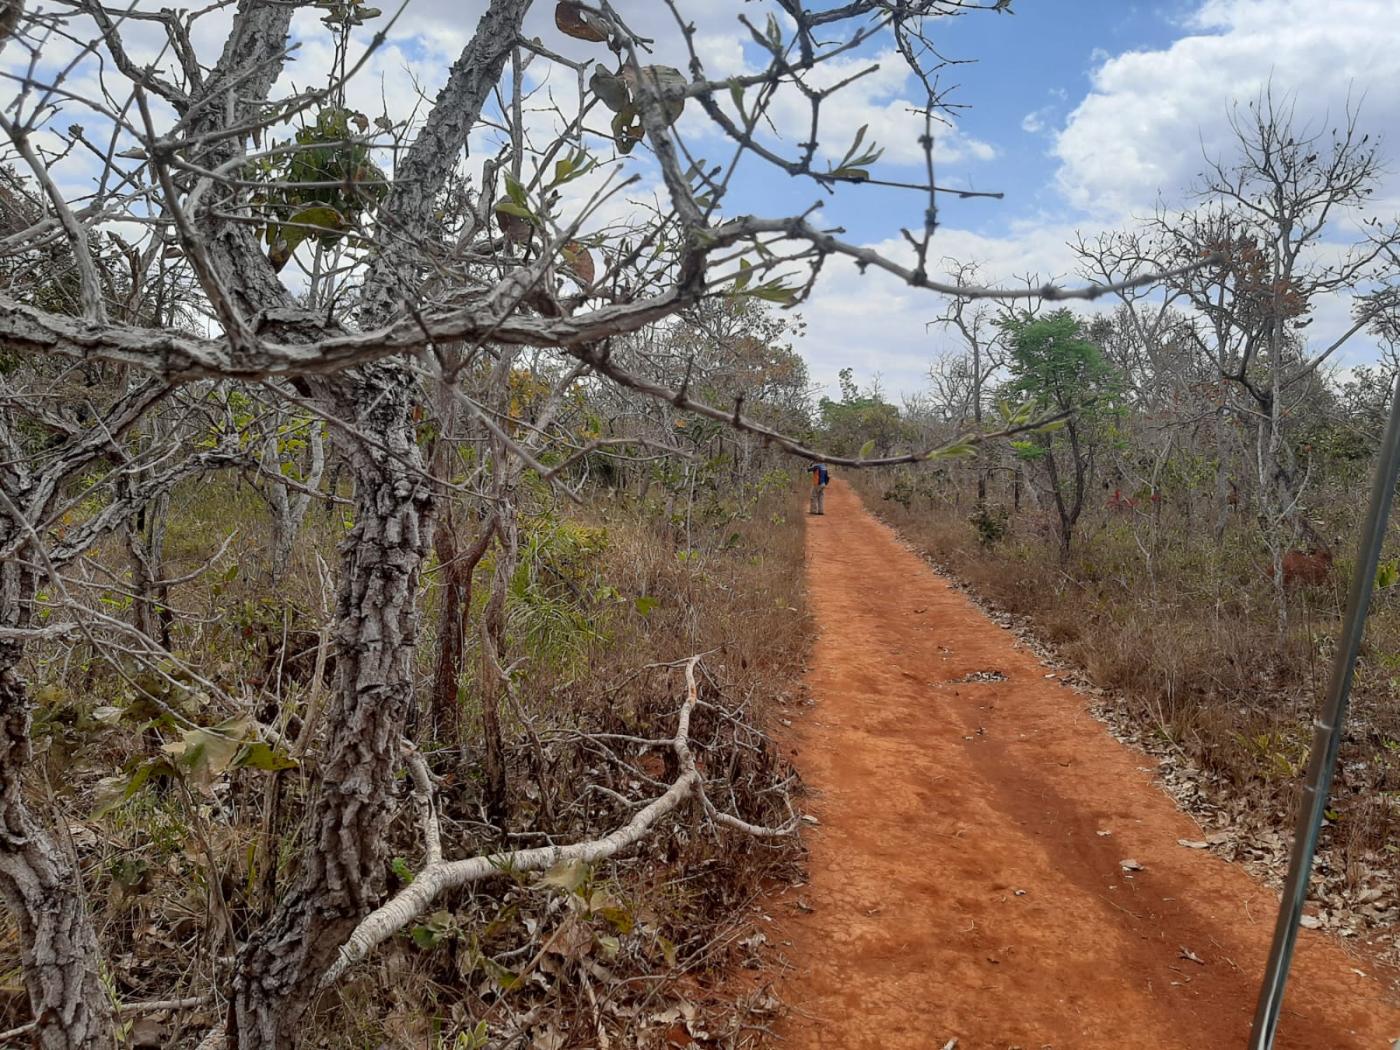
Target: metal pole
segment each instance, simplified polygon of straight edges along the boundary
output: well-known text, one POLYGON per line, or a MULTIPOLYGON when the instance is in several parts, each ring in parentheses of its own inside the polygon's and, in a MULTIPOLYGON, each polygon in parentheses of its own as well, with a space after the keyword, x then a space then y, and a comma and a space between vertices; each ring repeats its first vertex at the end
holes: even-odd
POLYGON ((1315 723, 1311 756, 1298 817, 1288 873, 1250 1037, 1249 1050, 1272 1050, 1285 986, 1309 884, 1311 869, 1336 765, 1356 657, 1361 643, 1400 464, 1400 377, 1393 391, 1389 417, 1382 441, 1343 623, 1343 629, 1321 715, 1315 723))

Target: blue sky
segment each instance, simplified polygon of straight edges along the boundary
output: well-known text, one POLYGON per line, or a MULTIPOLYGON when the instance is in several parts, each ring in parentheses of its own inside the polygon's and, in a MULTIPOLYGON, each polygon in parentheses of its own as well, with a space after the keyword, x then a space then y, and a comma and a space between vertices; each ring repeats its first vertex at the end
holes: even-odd
MULTIPOLYGON (((1131 4, 1106 0, 1018 0, 1012 16, 978 12, 934 22, 934 40, 946 56, 961 63, 944 69, 940 81, 949 88, 948 101, 957 107, 957 131, 994 148, 995 156, 940 166, 940 180, 959 187, 1005 193, 1004 200, 942 198, 943 221, 988 236, 1009 236, 1017 222, 1032 221, 1047 214, 1063 218, 1076 211, 1057 189, 1054 178, 1059 163, 1052 152, 1054 130, 1090 89, 1093 69, 1109 55, 1165 49, 1183 33, 1183 22, 1199 5, 1180 0, 1150 4, 1131 4)), ((875 186, 839 191, 825 213, 863 241, 879 241, 897 235, 900 225, 918 226, 925 202, 921 194, 875 186)), ((731 205, 739 210, 771 211, 776 207, 790 207, 794 193, 808 193, 814 201, 824 195, 815 188, 797 189, 790 180, 750 169, 754 177, 738 188, 731 205)), ((911 179, 919 178, 921 164, 891 164, 887 155, 884 166, 911 179)), ((862 55, 874 62, 888 43, 884 38, 863 48, 862 55)), ((904 84, 914 99, 912 80, 904 84)))
MULTIPOLYGON (((950 58, 970 60, 944 71, 942 81, 952 86, 948 101, 961 105, 957 118, 960 129, 997 149, 995 158, 977 164, 955 165, 949 173, 957 186, 1004 192, 1005 200, 944 200, 945 221, 988 235, 1004 235, 1015 220, 1032 218, 1043 211, 1060 212, 1066 204, 1054 188, 1055 163, 1047 133, 1089 89, 1091 71, 1102 55, 1167 46, 1180 30, 1172 12, 1179 16, 1185 4, 1136 5, 1106 0, 1023 0, 1009 17, 979 14, 944 21, 937 40, 950 58), (1022 126, 1032 114, 1041 122, 1040 132, 1027 131, 1022 126)), ((863 201, 853 205, 851 227, 877 239, 888 235, 887 218, 891 206, 908 212, 916 222, 922 206, 916 195, 881 190, 850 195, 863 201)))

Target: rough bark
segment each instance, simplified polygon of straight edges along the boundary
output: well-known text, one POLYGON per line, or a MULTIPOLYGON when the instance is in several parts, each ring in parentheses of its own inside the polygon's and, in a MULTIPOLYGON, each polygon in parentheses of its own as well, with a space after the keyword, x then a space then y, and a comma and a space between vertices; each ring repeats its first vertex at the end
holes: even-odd
MULTIPOLYGON (((432 497, 412 417, 416 380, 404 364, 391 358, 318 383, 319 394, 348 427, 333 432, 355 482, 355 525, 342 550, 341 589, 338 601, 338 687, 327 715, 320 785, 298 881, 267 925, 240 951, 228 1026, 228 1044, 241 1050, 296 1047, 319 979, 361 916, 377 905, 385 883, 387 829, 393 814, 392 792, 401 736, 413 703, 413 661, 419 624, 417 593, 430 534, 432 497)), ((436 194, 452 169, 517 36, 529 0, 494 0, 441 92, 427 122, 396 171, 398 179, 380 215, 399 232, 425 229, 436 194)), ((304 320, 251 240, 232 223, 216 229, 221 273, 238 286, 241 302, 284 326, 290 339, 304 320), (238 262, 246 261, 256 273, 242 273, 238 262)), ((415 294, 411 251, 383 250, 368 276, 360 312, 362 326, 382 325, 415 294)), ((286 27, 244 3, 250 26, 243 33, 264 60, 286 27)), ((224 58, 239 46, 237 29, 224 58)))
MULTIPOLYGON (((101 979, 99 946, 84 904, 79 875, 70 859, 30 812, 22 791, 32 755, 29 737, 32 704, 19 668, 23 648, 17 639, 0 642, 0 896, 17 923, 24 980, 36 1026, 32 1038, 39 1050, 104 1050, 115 1045, 113 1012, 101 979)), ((5 413, 0 413, 0 447, 6 454, 0 466, 0 550, 20 551, 27 537, 27 519, 45 513, 65 473, 76 471, 92 454, 93 438, 80 434, 61 450, 48 472, 37 476, 28 472, 5 413)), ((0 557, 0 626, 17 630, 29 627, 37 579, 29 557, 0 557)), ((138 391, 118 404, 105 420, 107 434, 120 435, 147 403, 138 391)))
MULTIPOLYGON (((79 878, 70 859, 34 817, 23 796, 23 779, 32 756, 29 738, 31 703, 18 666, 23 652, 18 641, 0 641, 0 895, 17 924, 25 984, 34 1021, 33 1045, 41 1050, 103 1050, 115 1046, 112 1008, 100 978, 98 945, 78 887, 79 878)), ((0 626, 25 628, 35 581, 18 558, 0 563, 0 626)), ((20 499, 18 477, 8 469, 0 474, 10 500, 20 499)), ((8 539, 17 522, 0 523, 0 538, 8 539)))
POLYGON ((431 498, 410 414, 413 380, 404 368, 388 365, 365 368, 344 383, 342 410, 353 416, 356 431, 376 435, 376 443, 353 442, 345 449, 355 480, 355 525, 342 547, 343 567, 337 614, 338 686, 327 714, 319 796, 313 804, 299 879, 270 922, 240 951, 230 1021, 230 1045, 240 1049, 297 1047, 302 1037, 302 1024, 320 978, 361 917, 377 904, 386 882, 386 830, 394 812, 394 784, 401 737, 413 696, 413 658, 420 624, 416 598, 429 536, 431 498))
POLYGON ((22 798, 21 774, 28 762, 30 705, 23 679, 18 672, 19 646, 0 642, 0 840, 0 894, 18 926, 25 982, 36 1027, 32 1044, 40 1050, 102 1050, 115 1046, 112 1009, 100 979, 98 945, 80 895, 72 891, 79 878, 69 858, 38 824, 22 798))

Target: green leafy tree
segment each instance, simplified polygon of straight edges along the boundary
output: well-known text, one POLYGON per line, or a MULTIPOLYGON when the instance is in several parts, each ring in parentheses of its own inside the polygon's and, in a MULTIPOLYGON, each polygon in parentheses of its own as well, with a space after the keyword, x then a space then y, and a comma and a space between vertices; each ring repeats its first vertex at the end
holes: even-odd
POLYGON ((857 386, 850 368, 840 370, 838 381, 842 394, 840 402, 823 397, 819 402, 820 419, 830 449, 844 455, 860 449, 862 457, 874 454, 883 456, 910 435, 910 429, 897 406, 886 401, 877 385, 862 392, 857 386))
POLYGON ((1038 411, 1064 416, 1062 420, 1013 445, 1022 459, 1039 465, 1055 502, 1061 558, 1069 557, 1075 530, 1094 479, 1097 454, 1111 436, 1120 387, 1118 375, 1076 316, 1063 308, 1043 317, 1008 318, 1004 323, 1010 355, 1010 394, 1035 401, 1038 411))

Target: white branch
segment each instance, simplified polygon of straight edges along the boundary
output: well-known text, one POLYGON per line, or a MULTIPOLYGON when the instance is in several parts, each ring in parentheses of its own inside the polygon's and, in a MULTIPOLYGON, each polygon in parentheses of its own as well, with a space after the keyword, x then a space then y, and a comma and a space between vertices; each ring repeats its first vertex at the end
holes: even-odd
MULTIPOLYGON (((322 988, 330 985, 379 945, 419 917, 442 893, 501 873, 544 870, 568 861, 596 862, 613 856, 639 843, 661 819, 678 808, 686 799, 696 794, 704 801, 703 786, 689 743, 691 715, 699 700, 694 668, 701 657, 690 657, 685 664, 687 697, 679 713, 676 733, 670 743, 680 766, 680 774, 668 790, 641 809, 628 822, 602 838, 565 846, 539 847, 451 861, 441 861, 440 845, 433 846, 437 833, 435 812, 426 818, 428 863, 410 884, 359 924, 322 980, 322 988)), ((797 822, 793 821, 779 829, 762 828, 718 812, 705 800, 706 809, 717 822, 764 838, 791 833, 797 822)), ((426 766, 416 752, 409 753, 409 767, 419 794, 432 789, 426 766)))

